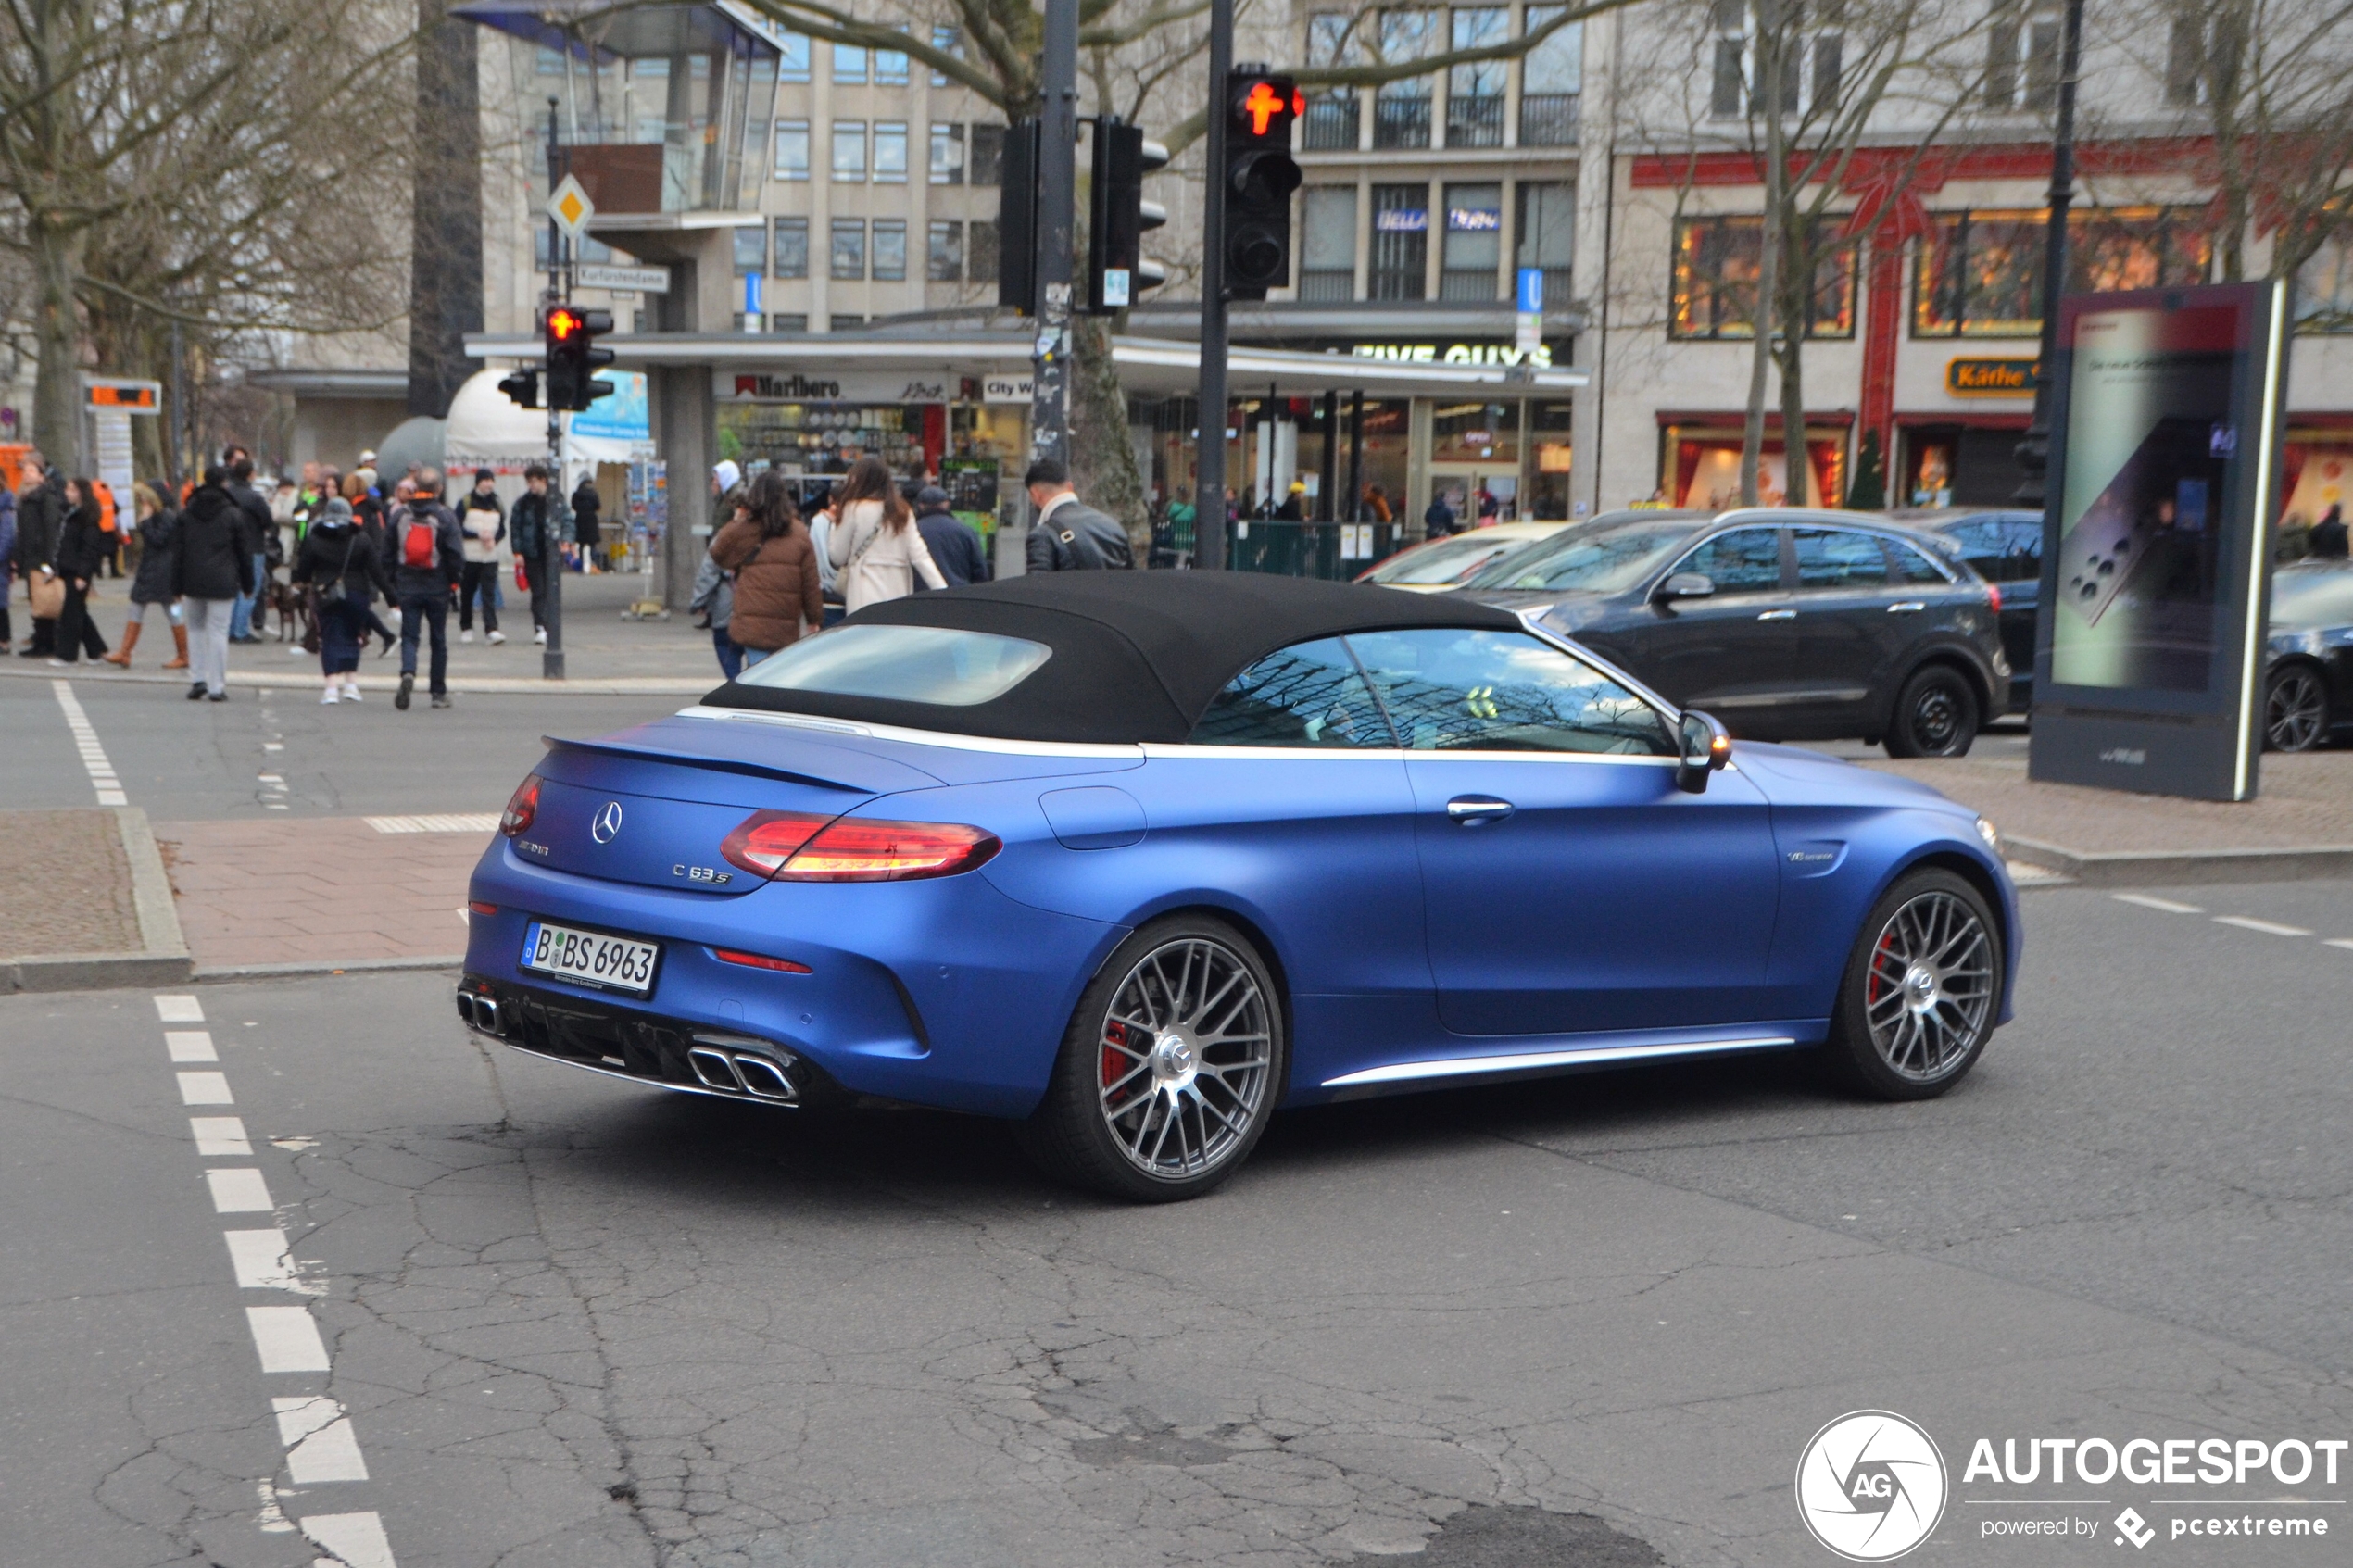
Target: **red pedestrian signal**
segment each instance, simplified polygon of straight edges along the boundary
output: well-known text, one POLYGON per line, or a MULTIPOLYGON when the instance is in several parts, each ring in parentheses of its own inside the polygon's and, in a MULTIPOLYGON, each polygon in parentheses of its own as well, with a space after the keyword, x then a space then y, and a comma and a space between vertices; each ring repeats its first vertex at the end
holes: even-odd
POLYGON ((1225 187, 1224 285, 1227 299, 1263 300, 1270 288, 1287 286, 1290 280, 1290 201, 1302 178, 1290 150, 1292 124, 1304 114, 1304 95, 1290 77, 1237 70, 1228 82, 1229 128, 1225 140, 1225 187))
POLYGON ((595 400, 612 394, 612 383, 594 378, 595 370, 614 361, 613 350, 594 346, 595 338, 613 332, 613 317, 607 311, 552 305, 542 317, 547 374, 547 405, 550 409, 577 411, 588 408, 595 400))

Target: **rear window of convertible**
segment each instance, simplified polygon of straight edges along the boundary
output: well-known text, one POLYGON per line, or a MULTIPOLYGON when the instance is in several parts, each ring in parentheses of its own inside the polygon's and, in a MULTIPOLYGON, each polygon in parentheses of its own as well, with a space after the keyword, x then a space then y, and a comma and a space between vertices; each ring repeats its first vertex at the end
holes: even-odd
POLYGON ((963 708, 988 702, 1006 694, 1045 664, 1053 651, 1043 643, 990 633, 922 626, 886 624, 841 627, 795 643, 744 670, 739 684, 752 686, 963 708))

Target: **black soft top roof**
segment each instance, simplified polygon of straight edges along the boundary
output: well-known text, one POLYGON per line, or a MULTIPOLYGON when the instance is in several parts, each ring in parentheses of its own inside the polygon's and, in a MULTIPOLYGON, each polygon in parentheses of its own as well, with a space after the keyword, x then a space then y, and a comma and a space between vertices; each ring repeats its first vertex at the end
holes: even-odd
POLYGON ((1455 597, 1242 572, 1088 571, 1031 575, 957 590, 919 594, 865 608, 849 624, 911 624, 988 633, 1043 643, 1054 653, 1038 671, 989 702, 958 707, 728 684, 705 696, 711 706, 799 713, 999 738, 1079 743, 1183 742, 1215 696, 1240 671, 1280 646, 1351 632, 1427 627, 1517 629, 1513 614, 1455 597))

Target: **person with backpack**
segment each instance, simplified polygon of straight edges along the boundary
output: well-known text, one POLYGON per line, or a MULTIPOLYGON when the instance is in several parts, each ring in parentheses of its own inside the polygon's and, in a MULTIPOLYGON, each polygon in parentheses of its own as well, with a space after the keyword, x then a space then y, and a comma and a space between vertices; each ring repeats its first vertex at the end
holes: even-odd
POLYGON ((172 587, 180 596, 190 639, 192 681, 187 698, 226 701, 225 678, 229 631, 237 597, 251 595, 257 583, 256 554, 248 548, 248 522, 229 492, 229 470, 217 465, 205 470, 202 483, 192 492, 174 534, 172 587))
POLYGON ((401 615, 401 676, 394 706, 404 712, 410 707, 421 639, 430 627, 429 701, 434 709, 452 707, 447 692, 447 621, 452 591, 461 579, 465 562, 463 539, 457 518, 440 499, 442 475, 438 470, 427 468, 416 474, 413 496, 394 512, 388 526, 396 549, 395 586, 401 615))
POLYGON ((1116 521, 1079 502, 1073 489, 1067 467, 1056 458, 1040 458, 1030 464, 1024 480, 1036 514, 1026 542, 1027 570, 1031 572, 1133 568, 1132 550, 1126 532, 1116 521))
POLYGON ((321 503, 303 539, 289 582, 311 587, 324 684, 321 705, 362 700, 355 673, 376 593, 391 594, 393 584, 366 533, 357 526, 349 501, 335 495, 321 503))

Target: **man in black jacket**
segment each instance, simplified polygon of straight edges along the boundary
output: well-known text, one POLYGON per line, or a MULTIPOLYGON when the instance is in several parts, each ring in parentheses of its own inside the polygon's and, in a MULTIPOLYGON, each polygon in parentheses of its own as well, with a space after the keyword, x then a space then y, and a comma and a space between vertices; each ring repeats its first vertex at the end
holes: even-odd
POLYGON ((1076 500, 1065 464, 1048 457, 1032 462, 1024 480, 1036 514, 1026 542, 1026 567, 1030 572, 1133 568, 1132 549, 1125 531, 1115 521, 1076 500))
POLYGON ((410 706, 422 634, 430 627, 430 691, 433 709, 450 708, 447 686, 447 629, 452 590, 463 575, 463 539, 456 517, 440 499, 442 475, 438 470, 424 469, 416 475, 414 497, 393 512, 387 530, 401 617, 402 670, 394 706, 404 712, 410 706))
POLYGON ((193 681, 187 697, 225 701, 226 649, 235 604, 241 596, 250 597, 256 586, 255 561, 245 519, 228 491, 229 471, 218 466, 206 470, 201 485, 191 496, 175 534, 173 590, 183 598, 193 681))
MULTIPOLYGON (((18 497, 18 533, 15 551, 16 575, 31 584, 43 568, 52 568, 66 510, 61 478, 47 469, 39 453, 28 453, 22 464, 22 480, 18 497)), ((31 639, 22 651, 29 656, 54 656, 56 618, 34 618, 31 639)))
POLYGON ((254 464, 244 448, 232 446, 223 457, 229 470, 228 494, 236 506, 245 532, 245 547, 254 559, 251 584, 233 608, 230 641, 244 644, 258 644, 263 640, 258 633, 255 602, 271 571, 267 555, 276 539, 277 525, 268 502, 253 486, 254 464))
MULTIPOLYGON (((527 577, 535 644, 546 645, 545 612, 547 588, 552 572, 563 570, 560 546, 574 542, 574 517, 560 493, 552 487, 550 471, 535 462, 525 469, 526 492, 516 499, 511 509, 510 538, 515 557, 521 561, 527 577)), ((485 599, 485 625, 489 606, 485 599)), ((461 594, 461 628, 464 598, 461 594)))
POLYGON ((916 495, 916 526, 928 552, 950 588, 990 581, 990 572, 977 534, 950 512, 948 494, 937 486, 925 486, 916 495))

